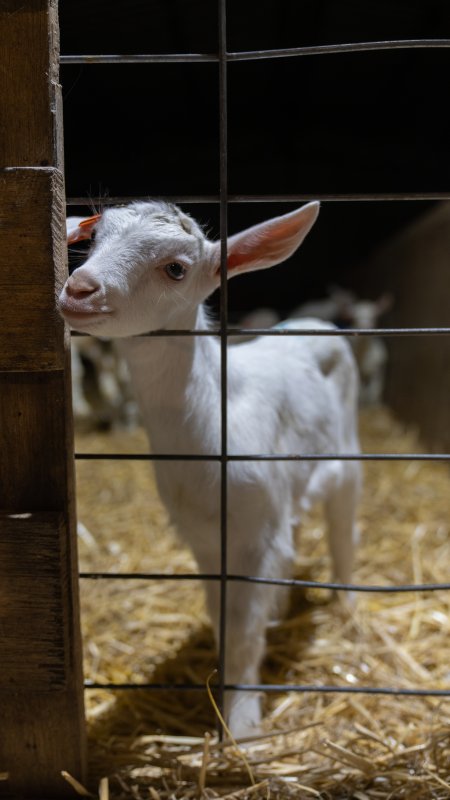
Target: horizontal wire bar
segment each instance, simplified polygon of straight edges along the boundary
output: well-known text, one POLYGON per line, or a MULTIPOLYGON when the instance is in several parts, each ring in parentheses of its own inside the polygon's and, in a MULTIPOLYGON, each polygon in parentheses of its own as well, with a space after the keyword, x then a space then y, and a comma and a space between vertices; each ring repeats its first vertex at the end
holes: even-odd
MULTIPOLYGON (((271 194, 228 194, 228 203, 287 203, 304 202, 315 200, 326 202, 394 201, 441 201, 450 199, 450 192, 382 192, 350 193, 319 193, 271 194)), ((66 198, 66 205, 71 206, 104 206, 125 204, 135 201, 145 201, 149 199, 149 195, 141 196, 129 196, 89 197, 73 196, 66 198)), ((214 204, 219 204, 221 197, 217 194, 180 195, 158 196, 159 200, 183 204, 195 204, 199 203, 214 204)))
MULTIPOLYGON (((435 591, 450 591, 450 583, 426 584, 401 584, 393 586, 368 585, 310 581, 298 579, 267 578, 256 576, 237 575, 229 574, 225 577, 229 582, 252 583, 267 585, 351 592, 372 593, 378 594, 387 593, 405 593, 435 591)), ((217 574, 179 573, 175 574, 159 573, 123 573, 101 572, 81 572, 79 575, 80 579, 89 580, 130 580, 203 581, 220 581, 222 576, 217 574)))
POLYGON ((83 64, 87 65, 98 64, 134 64, 157 63, 199 63, 212 62, 217 63, 219 59, 217 53, 164 53, 160 54, 148 53, 143 54, 60 54, 60 65, 70 65, 83 64))
POLYGON ((407 39, 405 40, 392 40, 335 44, 286 48, 251 51, 229 52, 226 57, 230 61, 244 61, 318 55, 327 55, 376 51, 407 49, 425 49, 450 48, 450 39, 407 39))
MULTIPOLYGON (((450 697, 450 689, 413 689, 386 687, 368 687, 316 685, 282 684, 226 684, 222 687, 227 691, 238 691, 276 693, 297 692, 301 693, 338 694, 361 694, 399 696, 435 697, 450 697)), ((113 691, 122 690, 156 690, 173 691, 177 690, 186 691, 207 691, 206 686, 202 684, 170 683, 106 683, 86 681, 84 685, 86 690, 100 689, 113 691)), ((210 684, 211 689, 219 689, 218 684, 210 684)))
MULTIPOLYGON (((187 336, 198 337, 204 336, 217 337, 221 336, 232 337, 236 336, 251 337, 263 336, 278 337, 302 336, 306 337, 313 336, 336 336, 346 337, 371 336, 384 337, 407 336, 450 336, 450 327, 415 327, 393 328, 339 328, 335 327, 325 328, 292 328, 274 327, 272 328, 228 328, 223 332, 220 328, 210 329, 160 329, 137 335, 133 338, 183 337, 187 336)), ((75 337, 90 336, 73 330, 70 334, 75 337)))
MULTIPOLYGON (((230 462, 265 461, 388 461, 429 461, 443 462, 450 461, 450 453, 384 453, 336 454, 332 453, 322 454, 233 454, 227 453, 225 459, 230 462)), ((75 452, 75 459, 82 461, 104 460, 133 461, 184 461, 219 462, 223 460, 224 456, 217 454, 162 454, 140 453, 91 453, 75 452)))
POLYGON ((425 49, 450 48, 450 39, 408 39, 406 40, 394 40, 348 43, 273 49, 251 51, 227 52, 221 56, 215 53, 209 53, 117 54, 61 54, 60 59, 60 65, 85 64, 101 64, 184 63, 214 62, 218 63, 221 57, 228 61, 267 60, 278 58, 295 57, 317 55, 325 55, 404 49, 425 49))
MULTIPOLYGON (((363 336, 379 336, 450 335, 450 327, 436 327, 428 328, 422 327, 388 328, 354 328, 350 329, 346 328, 291 328, 275 327, 273 328, 256 328, 252 329, 240 328, 228 328, 222 335, 229 336, 281 336, 348 336, 352 337, 363 336)), ((223 333, 220 329, 213 331, 209 330, 199 332, 194 329, 189 331, 165 330, 153 331, 142 335, 146 337, 153 337, 187 335, 210 335, 217 336, 223 333)))

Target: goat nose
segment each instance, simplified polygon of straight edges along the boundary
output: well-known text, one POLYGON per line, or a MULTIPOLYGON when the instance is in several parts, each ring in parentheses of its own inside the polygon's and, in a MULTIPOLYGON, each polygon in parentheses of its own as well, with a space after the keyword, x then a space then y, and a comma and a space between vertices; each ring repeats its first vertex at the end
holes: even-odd
POLYGON ((68 296, 77 299, 82 299, 90 296, 99 290, 100 286, 98 282, 90 275, 77 275, 74 273, 68 280, 66 284, 66 292, 68 296))

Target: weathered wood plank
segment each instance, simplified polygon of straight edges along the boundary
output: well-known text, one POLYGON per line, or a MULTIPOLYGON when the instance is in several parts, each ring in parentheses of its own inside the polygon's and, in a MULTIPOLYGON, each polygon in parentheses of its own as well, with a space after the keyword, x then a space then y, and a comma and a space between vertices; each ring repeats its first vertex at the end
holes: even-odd
POLYGON ((44 282, 49 283, 49 277, 54 273, 53 256, 59 231, 56 226, 63 227, 64 201, 63 182, 61 173, 53 168, 7 168, 0 171, 0 224, 2 232, 2 247, 0 251, 0 284, 13 286, 18 285, 39 285, 44 282), (57 218, 49 223, 54 212, 57 218))
POLYGON ((62 166, 59 160, 58 147, 62 144, 55 135, 57 120, 56 108, 57 104, 56 96, 59 91, 59 40, 57 20, 57 2, 45 0, 2 0, 0 7, 0 90, 2 109, 0 116, 0 166, 62 166))
POLYGON ((0 675, 0 690, 12 690, 16 692, 49 691, 67 687, 67 662, 68 648, 64 640, 68 628, 62 594, 68 580, 65 553, 66 532, 62 515, 57 513, 31 513, 8 514, 3 512, 0 516, 0 557, 3 575, 0 585, 0 628, 3 641, 0 675))
POLYGON ((0 330, 0 370, 15 371, 36 371, 62 369, 64 356, 64 326, 55 311, 55 296, 65 280, 66 266, 64 227, 64 185, 61 173, 53 168, 25 168, 21 169, 6 169, 0 172, 0 226, 2 230, 2 246, 0 254, 0 307, 2 311, 0 330))
POLYGON ((74 791, 60 775, 64 769, 79 780, 83 780, 84 768, 80 755, 80 740, 73 735, 73 721, 83 712, 78 703, 78 694, 71 685, 65 691, 51 692, 19 692, 9 691, 7 700, 5 693, 0 694, 1 736, 0 755, 1 771, 9 773, 9 779, 1 782, 1 796, 13 800, 74 800, 74 791))
POLYGON ((69 786, 62 781, 60 771, 65 770, 82 780, 85 768, 85 743, 79 615, 76 539, 74 511, 73 439, 68 399, 70 388, 67 384, 68 371, 38 373, 0 373, 0 519, 0 771, 9 772, 9 781, 2 785, 14 796, 30 798, 59 798, 71 794, 69 786))
POLYGON ((63 508, 66 500, 69 464, 65 463, 73 450, 72 442, 67 441, 67 430, 65 416, 65 389, 62 373, 56 372, 30 374, 0 373, 0 509, 21 512, 55 510, 63 508))
POLYGON ((0 771, 8 773, 10 779, 1 782, 1 794, 33 800, 73 797, 73 789, 60 777, 63 769, 82 781, 85 776, 85 735, 78 589, 70 371, 70 339, 55 309, 55 296, 67 274, 64 220, 65 204, 63 174, 57 16, 57 0, 4 0, 0 4, 0 166, 0 222, 3 246, 0 255, 0 496, 0 771))

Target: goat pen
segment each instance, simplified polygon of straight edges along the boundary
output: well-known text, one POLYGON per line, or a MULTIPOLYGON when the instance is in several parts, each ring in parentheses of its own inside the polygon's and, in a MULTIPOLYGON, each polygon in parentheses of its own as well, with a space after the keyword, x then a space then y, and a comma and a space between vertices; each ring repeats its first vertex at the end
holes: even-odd
MULTIPOLYGON (((0 52, 6 110, 3 141, 1 216, 6 233, 2 259, 2 295, 0 426, 2 468, 0 534, 1 609, 0 744, 0 777, 9 794, 33 798, 71 795, 83 787, 60 778, 63 770, 82 783, 87 781, 76 559, 73 441, 69 394, 68 337, 54 311, 54 294, 64 280, 66 268, 64 248, 64 194, 56 3, 52 0, 27 0, 18 8, 14 0, 9 0, 1 6, 2 42, 0 52)), ((170 197, 180 203, 219 203, 223 266, 225 262, 229 203, 272 201, 281 203, 317 199, 325 201, 449 199, 445 193, 283 195, 232 195, 228 192, 227 99, 227 66, 230 61, 339 53, 395 48, 450 47, 450 40, 365 43, 253 53, 229 53, 226 44, 226 1, 219 0, 220 47, 218 54, 115 56, 61 56, 62 64, 165 62, 215 62, 219 66, 220 124, 220 190, 219 195, 170 197)), ((118 795, 142 797, 141 790, 154 798, 208 796, 204 771, 208 764, 209 737, 192 741, 161 736, 161 752, 147 756, 153 767, 162 764, 163 777, 154 789, 150 772, 138 789, 139 776, 135 773, 127 786, 119 784, 118 795), (182 772, 185 747, 192 747, 193 759, 182 772), (178 773, 184 780, 178 787, 173 781, 178 773)), ((222 479, 220 536, 222 544, 221 574, 209 577, 220 582, 222 597, 222 628, 217 691, 219 706, 227 689, 223 677, 225 631, 224 600, 230 579, 226 569, 227 503, 227 337, 240 332, 229 328, 226 280, 222 281, 220 320, 222 399, 222 446, 219 460, 222 479)), ((450 688, 431 689, 351 686, 342 689, 329 685, 262 685, 237 689, 311 694, 364 694, 450 697, 450 688)), ((364 453, 364 462, 448 462, 448 453, 364 453)), ((86 682, 88 691, 158 691, 183 687, 176 683, 86 682)), ((450 333, 450 329, 405 327, 381 330, 386 338, 430 337, 437 341, 450 333)), ((82 574, 82 580, 168 580, 168 575, 136 572, 130 575, 100 570, 82 574)), ((354 586, 355 591, 418 592, 450 589, 448 582, 431 585, 415 581, 410 585, 386 587, 354 586)), ((273 784, 271 796, 322 796, 311 781, 306 787, 298 783, 273 784)), ((371 778, 368 760, 336 745, 332 755, 371 778)), ((446 767, 429 771, 436 797, 450 796, 446 767)), ((216 763, 224 757, 225 768, 236 771, 236 763, 223 743, 214 744, 216 763)), ((357 797, 387 797, 395 783, 384 788, 375 786, 373 795, 359 787, 357 797)), ((125 452, 120 456, 131 461, 170 458, 170 454, 147 455, 125 452)), ((294 581, 295 586, 309 586, 319 593, 330 588, 324 580, 294 581)), ((228 796, 246 797, 245 781, 232 790, 224 779, 228 796)), ((268 796, 270 781, 265 778, 250 793, 268 796)), ((327 783, 328 796, 344 797, 345 787, 327 783)), ((78 453, 78 461, 106 458, 100 453, 78 453)), ((259 335, 295 335, 294 331, 259 330, 259 335)), ((150 738, 137 744, 144 765, 150 738)), ((206 691, 204 685, 185 685, 186 692, 206 691)), ((193 575, 170 575, 170 580, 191 581, 193 575)), ((89 203, 80 197, 68 199, 74 207, 89 203)), ((414 797, 412 785, 397 796, 414 797)), ((376 332, 360 330, 351 335, 370 336, 376 332)), ((123 202, 124 197, 106 199, 106 203, 123 202)), ((264 580, 264 576, 248 576, 248 580, 264 580)), ((248 454, 268 459, 274 455, 248 454)), ((422 789, 428 777, 421 773, 422 789)), ((257 763, 257 748, 251 762, 257 763)))

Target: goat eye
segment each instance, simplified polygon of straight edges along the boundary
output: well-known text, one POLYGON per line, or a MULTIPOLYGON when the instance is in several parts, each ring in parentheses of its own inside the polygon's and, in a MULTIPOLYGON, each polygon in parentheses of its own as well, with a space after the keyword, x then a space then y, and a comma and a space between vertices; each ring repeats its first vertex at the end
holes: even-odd
POLYGON ((90 238, 91 242, 93 242, 95 240, 96 236, 96 231, 94 228, 91 233, 90 238))
POLYGON ((185 267, 178 263, 171 263, 166 265, 164 269, 169 278, 176 281, 181 281, 185 277, 186 271, 185 267))

